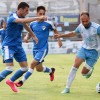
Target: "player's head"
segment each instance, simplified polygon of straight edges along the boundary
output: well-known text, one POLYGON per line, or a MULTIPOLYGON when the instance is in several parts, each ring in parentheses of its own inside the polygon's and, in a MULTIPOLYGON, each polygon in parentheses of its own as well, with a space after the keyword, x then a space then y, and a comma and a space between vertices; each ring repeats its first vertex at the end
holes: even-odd
POLYGON ((1 21, 1 27, 5 29, 6 29, 6 22, 3 18, 1 21))
POLYGON ((38 6, 37 9, 37 16, 41 16, 45 15, 46 10, 44 6, 38 6))
POLYGON ((80 15, 80 18, 82 23, 85 28, 89 28, 91 24, 90 21, 90 17, 88 12, 87 11, 83 11, 80 15))
POLYGON ((17 10, 20 17, 23 17, 27 15, 29 11, 29 6, 26 2, 22 2, 18 5, 17 10))

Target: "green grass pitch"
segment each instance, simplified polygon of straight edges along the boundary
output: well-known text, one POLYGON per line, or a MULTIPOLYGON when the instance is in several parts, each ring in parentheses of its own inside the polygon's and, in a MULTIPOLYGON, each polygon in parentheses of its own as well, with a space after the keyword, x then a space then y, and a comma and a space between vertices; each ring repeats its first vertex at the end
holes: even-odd
MULTIPOLYGON (((75 79, 72 85, 71 89, 71 93, 69 94, 62 94, 60 93, 65 87, 66 80, 70 71, 70 69, 73 64, 75 56, 74 54, 63 54, 57 55, 57 54, 55 55, 48 55, 45 59, 44 65, 50 67, 55 67, 56 69, 55 75, 55 79, 52 83, 49 79, 49 75, 46 73, 42 73, 34 71, 33 75, 29 78, 23 86, 19 88, 20 93, 16 93, 12 92, 10 88, 5 84, 5 80, 3 80, 0 84, 0 100, 100 100, 100 94, 96 93, 95 89, 96 85, 100 80, 100 58, 95 66, 95 67, 94 71, 92 75, 89 79, 85 79, 81 74, 82 65, 77 72, 76 78, 75 79)), ((5 67, 2 63, 2 57, 0 57, 0 71, 4 69, 5 67)), ((18 63, 15 62, 15 71, 10 75, 5 79, 7 79, 19 68, 18 65, 19 67, 18 63)), ((28 61, 29 65, 32 59, 32 55, 28 55, 28 61)))

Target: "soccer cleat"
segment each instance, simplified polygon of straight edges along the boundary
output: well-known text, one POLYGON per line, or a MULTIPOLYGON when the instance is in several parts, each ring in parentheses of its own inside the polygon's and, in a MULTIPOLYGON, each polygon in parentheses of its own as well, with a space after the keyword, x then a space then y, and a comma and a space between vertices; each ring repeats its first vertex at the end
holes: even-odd
POLYGON ((70 89, 69 88, 65 88, 61 93, 63 94, 70 93, 70 89))
POLYGON ((88 79, 90 76, 91 76, 94 69, 95 68, 92 68, 90 73, 84 77, 88 79))
POLYGON ((15 82, 15 84, 17 87, 21 87, 23 85, 23 81, 20 80, 19 82, 15 82))
POLYGON ((54 80, 54 76, 55 68, 51 68, 52 72, 48 75, 50 75, 50 80, 53 81, 54 80))
POLYGON ((10 86, 10 87, 14 92, 18 92, 18 90, 15 85, 14 82, 12 82, 9 78, 7 81, 6 79, 6 84, 10 86))

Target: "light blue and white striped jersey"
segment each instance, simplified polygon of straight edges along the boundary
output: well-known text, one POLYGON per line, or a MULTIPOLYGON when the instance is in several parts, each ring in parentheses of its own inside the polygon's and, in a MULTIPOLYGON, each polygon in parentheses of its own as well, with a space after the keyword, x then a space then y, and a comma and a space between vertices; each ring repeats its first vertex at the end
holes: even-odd
POLYGON ((15 20, 19 18, 16 12, 15 13, 11 13, 8 18, 7 21, 7 23, 6 34, 2 45, 5 46, 13 46, 22 45, 22 40, 21 35, 23 28, 23 24, 21 23, 16 23, 15 20))
POLYGON ((86 49, 94 49, 98 51, 99 49, 100 51, 100 25, 93 22, 91 22, 91 26, 87 29, 81 24, 75 29, 75 33, 77 33, 81 34, 81 35, 83 39, 83 43, 82 47, 84 47, 86 49))
POLYGON ((45 21, 41 22, 36 21, 32 22, 31 21, 30 27, 34 33, 37 37, 38 39, 38 43, 36 44, 34 40, 34 48, 32 49, 37 50, 42 50, 48 47, 48 42, 49 32, 50 30, 54 30, 55 28, 54 24, 50 21, 45 21))

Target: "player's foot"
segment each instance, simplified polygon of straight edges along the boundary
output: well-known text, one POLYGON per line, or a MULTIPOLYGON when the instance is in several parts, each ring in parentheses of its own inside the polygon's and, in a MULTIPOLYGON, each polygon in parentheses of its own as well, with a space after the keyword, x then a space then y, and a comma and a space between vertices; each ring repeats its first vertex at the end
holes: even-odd
POLYGON ((70 89, 69 88, 65 88, 61 93, 63 94, 70 93, 70 89))
POLYGON ((55 68, 51 68, 52 72, 48 75, 50 75, 50 80, 53 81, 54 80, 54 76, 55 68))
POLYGON ((15 84, 17 87, 21 87, 23 85, 23 81, 20 80, 19 82, 15 82, 15 84))
POLYGON ((9 78, 7 81, 6 79, 6 84, 10 86, 10 87, 14 92, 18 92, 18 90, 15 85, 14 82, 12 82, 9 78))
POLYGON ((89 74, 84 77, 88 79, 92 74, 94 69, 94 68, 92 68, 90 73, 89 74))

